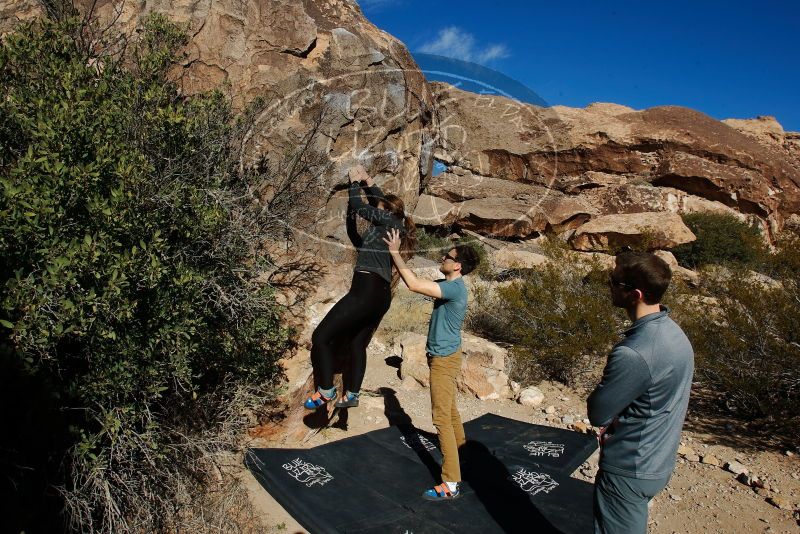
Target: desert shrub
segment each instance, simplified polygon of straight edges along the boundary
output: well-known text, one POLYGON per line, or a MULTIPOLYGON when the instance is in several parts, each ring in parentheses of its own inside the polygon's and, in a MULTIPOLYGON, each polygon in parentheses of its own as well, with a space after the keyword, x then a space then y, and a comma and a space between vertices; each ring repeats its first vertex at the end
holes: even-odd
POLYGON ((766 246, 760 231, 757 226, 742 221, 730 214, 708 212, 688 214, 682 216, 685 223, 697 237, 695 241, 675 247, 672 251, 681 265, 693 269, 709 264, 734 264, 756 269, 760 267, 766 252, 766 246))
POLYGON ((789 231, 785 231, 776 237, 774 244, 774 251, 766 255, 763 262, 763 267, 761 271, 770 276, 785 283, 792 284, 796 284, 800 271, 800 235, 789 231))
POLYGON ((540 269, 526 272, 522 278, 497 288, 497 296, 504 309, 503 321, 515 348, 512 349, 514 378, 523 383, 545 378, 573 385, 583 373, 592 369, 598 357, 606 355, 617 338, 622 315, 612 306, 607 285, 607 272, 594 265, 588 270, 551 261, 540 269))
POLYGON ((412 332, 427 335, 432 308, 430 300, 421 295, 405 291, 394 296, 389 309, 378 327, 378 331, 384 338, 391 339, 397 334, 404 332, 412 332))
POLYGON ((539 244, 541 249, 542 254, 556 261, 562 261, 567 258, 572 249, 567 241, 552 235, 547 235, 545 239, 541 240, 539 244))
POLYGON ((508 328, 509 318, 509 309, 501 298, 496 289, 496 285, 486 281, 476 281, 471 284, 470 298, 464 324, 464 328, 477 335, 496 342, 513 344, 517 339, 512 331, 508 328))
POLYGON ((452 241, 446 237, 440 236, 434 232, 430 232, 421 227, 417 229, 417 249, 416 254, 431 260, 437 261, 441 260, 442 255, 447 252, 447 248, 452 247, 452 241))
POLYGON ((693 344, 696 355, 696 375, 717 393, 725 408, 749 419, 769 417, 785 421, 795 438, 800 435, 797 415, 800 411, 800 334, 796 326, 800 323, 798 280, 783 279, 782 287, 771 287, 745 273, 734 273, 704 279, 701 293, 683 301, 679 309, 679 320, 693 344))
POLYGON ((265 238, 257 232, 258 213, 250 213, 250 176, 237 174, 230 148, 237 127, 228 101, 219 91, 184 99, 165 77, 173 54, 186 37, 163 17, 153 16, 145 21, 143 38, 129 49, 125 60, 98 50, 84 23, 39 21, 6 36, 0 49, 0 281, 0 357, 4 422, 2 494, 18 507, 13 518, 15 531, 41 526, 41 495, 54 493, 47 488, 58 485, 69 527, 82 532, 145 532, 230 528, 213 524, 197 502, 214 479, 216 455, 234 446, 248 420, 246 414, 271 395, 280 374, 277 362, 289 346, 290 332, 284 327, 270 287, 255 281, 270 261, 258 253, 265 238))

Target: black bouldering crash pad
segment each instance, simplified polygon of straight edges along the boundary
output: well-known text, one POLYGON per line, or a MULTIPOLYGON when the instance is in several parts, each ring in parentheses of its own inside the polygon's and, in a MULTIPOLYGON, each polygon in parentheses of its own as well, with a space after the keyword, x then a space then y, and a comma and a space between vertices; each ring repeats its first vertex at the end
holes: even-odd
POLYGON ((592 531, 592 485, 568 476, 597 448, 594 438, 571 431, 529 424, 493 415, 484 416, 464 424, 468 442, 459 452, 462 463, 462 496, 454 501, 430 502, 421 497, 423 490, 437 483, 441 459, 435 435, 407 426, 395 426, 348 438, 310 449, 249 449, 244 462, 268 492, 311 533, 431 533, 500 532, 583 533, 592 531))

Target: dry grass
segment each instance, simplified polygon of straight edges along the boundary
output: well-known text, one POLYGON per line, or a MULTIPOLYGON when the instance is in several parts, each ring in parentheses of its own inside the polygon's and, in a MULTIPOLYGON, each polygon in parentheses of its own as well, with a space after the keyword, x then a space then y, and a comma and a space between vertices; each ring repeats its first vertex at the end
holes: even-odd
POLYGON ((411 292, 404 288, 399 287, 392 300, 391 306, 381 322, 376 334, 387 340, 402 332, 415 332, 423 335, 427 334, 432 308, 432 299, 411 292))

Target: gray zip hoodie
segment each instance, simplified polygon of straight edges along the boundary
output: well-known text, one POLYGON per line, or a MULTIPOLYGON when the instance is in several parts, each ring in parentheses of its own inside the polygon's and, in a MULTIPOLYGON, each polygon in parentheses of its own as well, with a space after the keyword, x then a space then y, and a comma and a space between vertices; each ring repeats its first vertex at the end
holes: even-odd
POLYGON ((608 472, 637 479, 658 479, 668 477, 673 471, 682 426, 686 415, 694 367, 694 354, 691 344, 682 330, 669 316, 669 309, 662 305, 660 312, 647 315, 636 321, 625 333, 625 338, 613 348, 608 358, 601 382, 587 399, 587 409, 590 421, 594 426, 608 426, 601 448, 600 468, 608 472))

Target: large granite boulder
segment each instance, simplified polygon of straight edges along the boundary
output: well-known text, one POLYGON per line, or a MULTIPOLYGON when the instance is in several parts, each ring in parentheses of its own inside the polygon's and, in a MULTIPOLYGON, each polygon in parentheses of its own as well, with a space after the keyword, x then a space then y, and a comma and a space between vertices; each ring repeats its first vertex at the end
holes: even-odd
MULTIPOLYGON (((474 231, 482 235, 504 238, 526 238, 548 232, 560 232, 578 227, 597 212, 594 208, 582 200, 543 186, 526 184, 479 175, 458 168, 453 172, 445 172, 429 180, 423 206, 428 206, 427 198, 436 199, 429 202, 436 203, 438 212, 448 208, 447 217, 439 218, 442 222, 436 226, 458 226, 461 230, 474 231)), ((424 217, 419 217, 419 224, 427 224, 424 217)), ((432 210, 426 208, 423 214, 432 210)), ((432 216, 426 220, 435 220, 432 216)))
POLYGON ((412 216, 413 220, 416 225, 432 226, 443 226, 450 225, 458 217, 458 208, 446 200, 432 195, 422 194, 419 198, 412 216))
MULTIPOLYGON (((719 121, 699 112, 676 106, 664 106, 639 111, 615 104, 594 104, 581 109, 556 106, 547 108, 522 104, 500 96, 476 95, 439 82, 432 84, 441 126, 436 156, 452 165, 448 185, 432 181, 427 192, 452 201, 465 190, 476 199, 474 175, 482 177, 477 186, 505 198, 521 184, 535 185, 569 194, 597 209, 600 215, 654 211, 688 212, 691 204, 697 209, 726 207, 740 214, 760 219, 768 237, 781 230, 786 218, 800 209, 800 135, 784 131, 773 118, 719 121), (500 185, 490 179, 508 181, 512 185, 500 185)), ((478 232, 490 232, 491 224, 485 229, 472 225, 478 232)))
POLYGON ((672 213, 646 212, 642 213, 607 215, 594 219, 577 229, 570 239, 570 243, 574 249, 582 251, 599 252, 609 251, 626 246, 633 246, 645 244, 649 250, 664 249, 672 248, 678 245, 693 241, 697 238, 683 222, 680 216, 672 213))
POLYGON ((508 376, 506 370, 507 350, 489 341, 468 333, 462 333, 462 349, 464 356, 461 375, 458 384, 460 390, 473 394, 481 400, 493 400, 509 397, 511 393, 508 376))
POLYGON ((535 252, 517 249, 508 247, 491 252, 490 259, 492 266, 496 272, 502 272, 512 270, 526 270, 539 268, 550 261, 548 257, 535 252))
POLYGON ((0 0, 0 39, 6 34, 13 31, 16 26, 21 23, 29 20, 39 18, 43 16, 46 9, 44 4, 38 0, 0 0))
MULTIPOLYGON (((468 333, 462 333, 462 347, 463 357, 461 373, 457 384, 460 390, 474 395, 482 400, 498 399, 510 395, 509 381, 506 371, 507 350, 491 342, 468 333)), ((412 379, 426 387, 430 387, 430 374, 425 350, 426 336, 410 332, 403 332, 394 338, 394 352, 402 358, 400 376, 403 380, 412 379)))

